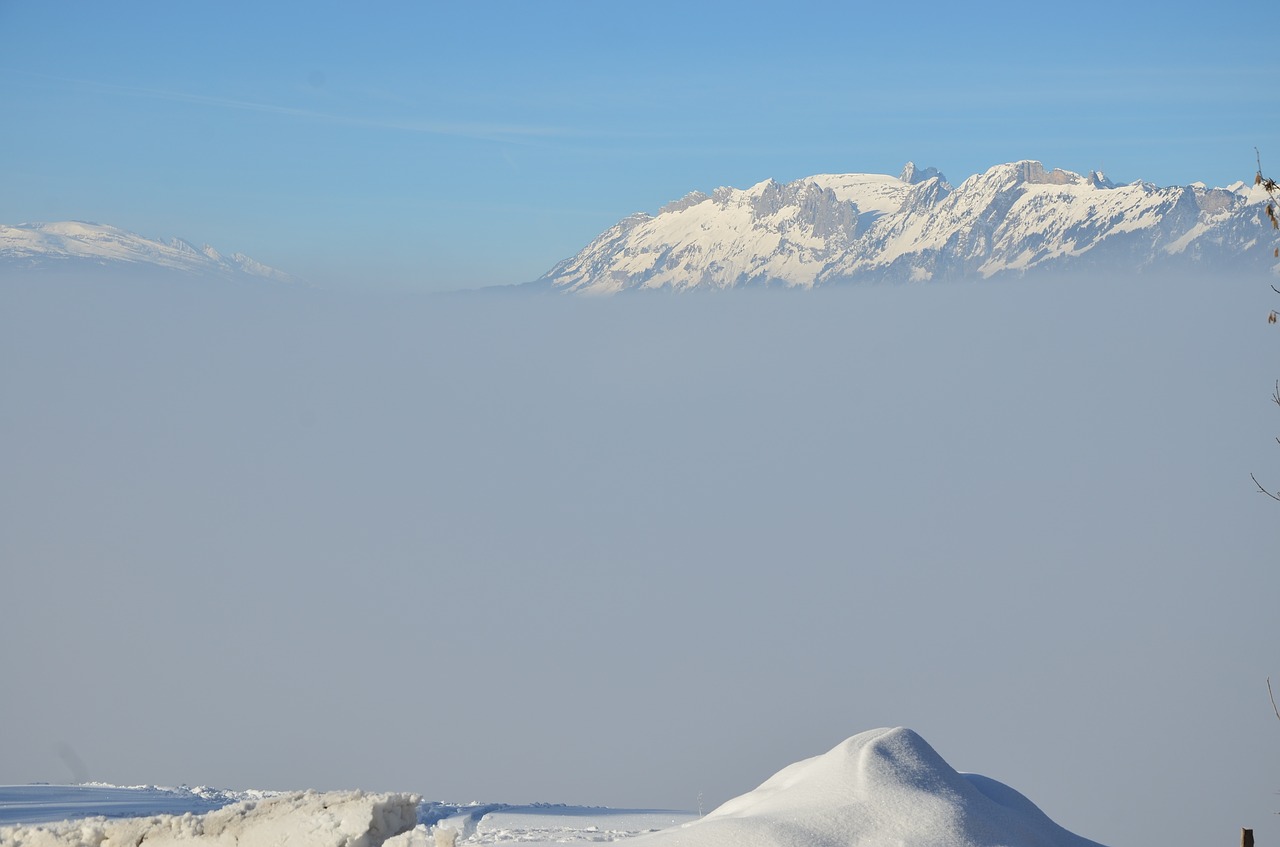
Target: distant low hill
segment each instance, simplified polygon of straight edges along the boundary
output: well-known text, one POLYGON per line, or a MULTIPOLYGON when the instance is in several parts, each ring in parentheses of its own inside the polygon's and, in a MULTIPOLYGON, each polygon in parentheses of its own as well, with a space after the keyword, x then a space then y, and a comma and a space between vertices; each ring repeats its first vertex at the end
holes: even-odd
POLYGON ((1065 272, 1138 272, 1195 267, 1276 269, 1271 228, 1260 220, 1266 193, 1242 182, 1218 189, 1199 184, 1164 188, 1145 182, 1115 184, 1098 171, 1085 175, 1047 168, 1033 160, 995 166, 953 187, 939 171, 908 164, 899 176, 868 174, 817 175, 783 184, 769 179, 745 190, 723 187, 708 195, 696 191, 663 207, 656 215, 635 213, 609 228, 579 252, 548 271, 534 285, 575 293, 605 294, 637 289, 725 289, 752 284, 807 288, 842 282, 919 281, 993 277, 1049 269, 1065 272))
POLYGON ((197 248, 193 243, 177 238, 161 242, 113 226, 75 221, 0 225, 0 276, 37 272, 111 275, 154 271, 203 276, 254 278, 288 282, 294 280, 289 274, 261 263, 241 253, 223 254, 207 244, 197 248))

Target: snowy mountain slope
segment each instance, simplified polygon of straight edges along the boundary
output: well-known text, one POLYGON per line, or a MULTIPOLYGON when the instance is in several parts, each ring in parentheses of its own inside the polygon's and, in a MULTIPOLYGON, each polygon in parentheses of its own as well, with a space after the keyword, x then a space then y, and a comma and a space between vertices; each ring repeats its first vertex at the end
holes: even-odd
POLYGON ((988 777, 957 772, 915 732, 904 728, 872 730, 853 736, 826 753, 786 767, 752 791, 730 800, 699 820, 634 840, 636 847, 849 847, 860 845, 894 845, 916 847, 1099 847, 1096 843, 1076 835, 1057 825, 1019 792, 988 777))
POLYGON ((291 276, 239 253, 224 255, 208 245, 200 247, 177 237, 166 242, 151 239, 113 226, 72 221, 49 223, 21 224, 14 226, 0 224, 0 272, 8 270, 95 268, 154 268, 193 274, 241 275, 290 282, 291 276))
POLYGON ((608 229, 575 256, 560 262, 537 281, 563 291, 602 294, 631 289, 727 288, 755 284, 809 287, 836 282, 981 278, 1039 268, 1132 270, 1210 262, 1226 266, 1271 263, 1271 250, 1258 244, 1271 236, 1257 221, 1265 193, 1241 183, 1211 190, 1202 184, 1165 188, 1142 182, 1117 186, 1097 172, 1084 176, 1023 161, 996 166, 953 187, 934 169, 920 169, 910 162, 899 177, 868 174, 818 175, 782 185, 770 179, 744 190, 720 187, 709 196, 696 191, 662 208, 656 216, 634 214, 608 229))

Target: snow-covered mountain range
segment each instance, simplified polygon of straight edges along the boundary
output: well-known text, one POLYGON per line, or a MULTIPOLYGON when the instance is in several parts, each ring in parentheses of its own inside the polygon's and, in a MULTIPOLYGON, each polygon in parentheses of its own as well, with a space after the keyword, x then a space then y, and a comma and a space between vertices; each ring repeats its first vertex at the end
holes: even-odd
POLYGON ((1266 194, 1241 182, 1221 189, 1198 184, 1164 188, 1145 182, 1116 185, 1098 171, 1083 176, 1027 160, 995 166, 953 187, 939 171, 908 164, 899 176, 868 174, 818 175, 783 184, 769 179, 745 190, 723 187, 708 195, 696 191, 663 207, 657 215, 633 214, 608 229, 576 255, 559 263, 534 283, 569 292, 605 294, 632 289, 728 288, 756 284, 808 287, 847 281, 917 281, 990 277, 1044 268, 1062 271, 1142 271, 1210 263, 1216 267, 1276 267, 1270 226, 1259 220, 1266 194))
POLYGON ((112 226, 74 221, 48 223, 26 223, 13 226, 0 224, 0 271, 55 270, 80 271, 96 269, 115 270, 155 269, 200 275, 245 276, 290 282, 292 276, 239 253, 225 255, 208 245, 200 247, 179 238, 162 241, 152 239, 112 226))

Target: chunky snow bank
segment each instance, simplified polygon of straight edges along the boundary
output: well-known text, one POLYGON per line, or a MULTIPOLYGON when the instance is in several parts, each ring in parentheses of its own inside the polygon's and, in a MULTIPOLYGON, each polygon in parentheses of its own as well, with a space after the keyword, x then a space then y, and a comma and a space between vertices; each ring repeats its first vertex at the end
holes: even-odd
MULTIPOLYGON (((386 841, 382 847, 446 847, 449 833, 465 845, 526 844, 589 844, 622 840, 696 819, 692 812, 645 809, 623 809, 540 803, 533 804, 477 803, 459 804, 431 801, 418 803, 416 816, 420 826, 386 841)), ((63 823, 42 829, 55 834, 41 839, 77 834, 86 822, 105 834, 104 818, 148 818, 202 815, 232 804, 250 800, 260 802, 283 792, 252 790, 228 790, 203 787, 118 786, 94 783, 75 785, 0 785, 0 847, 9 847, 6 832, 30 835, 39 824, 94 818, 77 824, 63 823)), ((299 815, 300 832, 309 828, 299 815)), ((67 836, 52 843, 68 844, 67 836)))
POLYGON ((953 770, 916 732, 903 728, 871 730, 852 737, 827 753, 787 766, 754 790, 729 801, 700 820, 634 840, 635 847, 860 847, 864 845, 894 845, 898 847, 1100 847, 1056 824, 1020 793, 994 780, 953 770))
POLYGON ((101 783, 86 783, 74 785, 31 784, 27 785, 0 785, 0 826, 11 824, 33 824, 99 816, 108 818, 143 817, 160 815, 203 814, 241 801, 265 799, 283 792, 254 790, 232 791, 200 786, 161 787, 152 785, 118 786, 101 783))
POLYGON ((381 847, 387 839, 412 830, 417 823, 418 796, 406 794, 368 794, 358 791, 325 793, 307 792, 285 794, 259 801, 242 802, 200 815, 164 815, 114 820, 95 818, 41 825, 0 827, 0 845, 11 847, 164 847, 175 844, 193 847, 277 847, 293 845, 300 847, 381 847))

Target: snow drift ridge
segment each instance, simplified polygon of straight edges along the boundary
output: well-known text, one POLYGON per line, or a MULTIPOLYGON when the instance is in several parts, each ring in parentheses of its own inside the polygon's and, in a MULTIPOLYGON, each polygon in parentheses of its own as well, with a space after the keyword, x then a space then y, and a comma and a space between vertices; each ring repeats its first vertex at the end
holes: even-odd
POLYGON ((826 753, 785 767, 754 790, 728 801, 700 820, 638 839, 636 847, 860 847, 864 845, 896 845, 914 847, 1100 847, 1058 825, 1019 792, 990 778, 957 772, 916 732, 902 727, 872 730, 853 736, 826 753))

